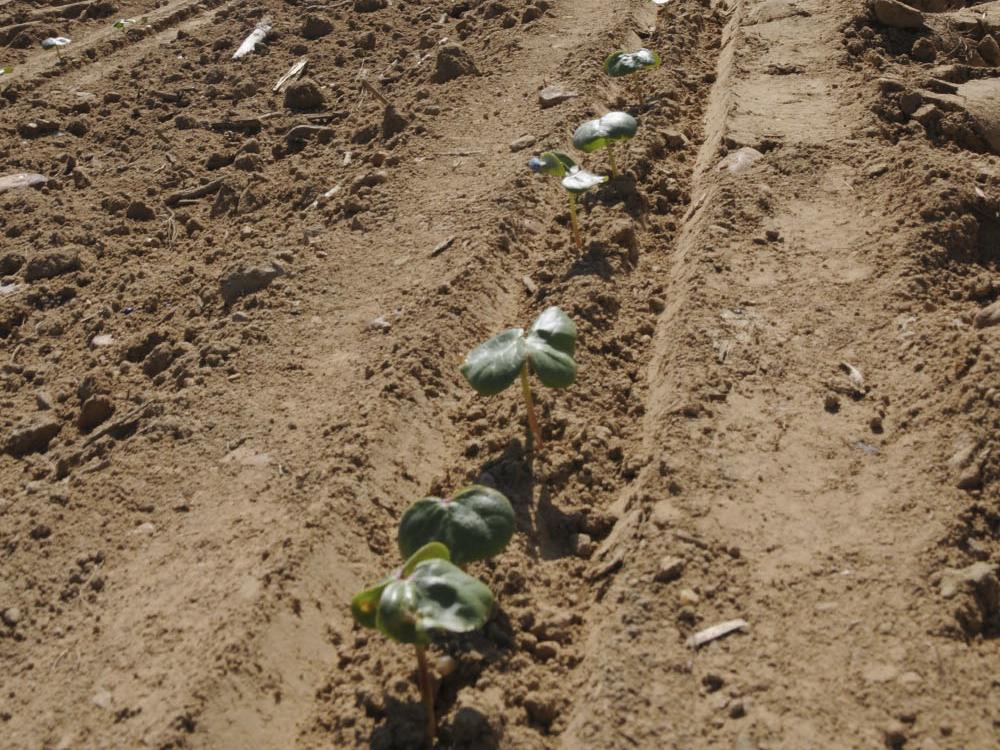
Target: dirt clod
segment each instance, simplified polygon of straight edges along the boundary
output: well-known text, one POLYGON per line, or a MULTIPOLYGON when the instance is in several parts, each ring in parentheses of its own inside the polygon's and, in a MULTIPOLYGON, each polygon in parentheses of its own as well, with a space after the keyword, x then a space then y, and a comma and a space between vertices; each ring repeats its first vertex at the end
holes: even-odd
POLYGON ((15 457, 21 457, 34 453, 43 453, 47 451, 50 443, 61 431, 61 423, 53 417, 45 417, 22 425, 13 429, 9 434, 5 442, 4 451, 15 457))
POLYGON ((445 83, 460 77, 479 75, 479 71, 471 55, 460 43, 448 43, 439 48, 436 58, 436 67, 434 79, 437 83, 445 83))
POLYGON ((294 111, 313 111, 321 109, 325 103, 325 98, 317 85, 310 79, 303 79, 292 83, 285 89, 284 98, 284 106, 294 111))
POLYGON ((36 255, 29 260, 25 269, 25 277, 28 282, 52 278, 79 270, 81 266, 79 254, 75 251, 69 250, 53 250, 36 255))

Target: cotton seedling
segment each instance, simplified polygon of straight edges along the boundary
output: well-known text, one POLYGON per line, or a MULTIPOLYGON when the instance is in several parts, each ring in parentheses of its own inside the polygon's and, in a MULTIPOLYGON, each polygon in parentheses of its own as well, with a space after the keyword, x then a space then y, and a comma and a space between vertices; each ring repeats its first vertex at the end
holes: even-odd
POLYGON ((450 552, 452 562, 463 568, 469 563, 492 557, 502 551, 513 535, 515 528, 515 519, 512 507, 505 495, 494 489, 479 485, 473 485, 460 490, 451 498, 426 497, 416 501, 404 512, 399 525, 397 539, 401 555, 406 558, 430 542, 444 543, 450 552))
POLYGON ((526 334, 522 328, 509 328, 479 345, 468 354, 460 368, 463 375, 475 391, 484 395, 495 395, 507 389, 520 376, 523 397, 525 402, 529 427, 537 450, 543 449, 543 440, 535 412, 529 376, 532 369, 544 386, 555 388, 566 388, 575 381, 577 367, 574 357, 577 333, 575 324, 559 307, 551 306, 541 313, 526 334))
POLYGON ((418 549, 403 565, 373 586, 352 598, 351 607, 353 618, 364 627, 377 630, 390 639, 399 643, 415 645, 418 681, 426 715, 425 746, 431 748, 437 733, 433 691, 426 652, 432 636, 439 632, 463 633, 477 629, 486 623, 493 608, 493 595, 485 584, 464 572, 451 562, 448 547, 435 541, 418 549))
POLYGON ((573 136, 573 145, 585 153, 591 153, 604 147, 607 151, 612 178, 617 176, 617 170, 614 152, 614 143, 631 139, 637 131, 638 123, 635 118, 625 112, 615 111, 606 114, 599 118, 585 122, 576 129, 573 136))
POLYGON ((61 48, 70 44, 72 40, 66 37, 49 37, 41 41, 41 47, 46 50, 51 49, 55 49, 58 58, 61 62, 61 48))
POLYGON ((14 72, 12 67, 6 66, 8 67, 0 67, 0 76, 10 75, 10 74, 14 72))
POLYGON ((645 71, 652 70, 660 66, 662 60, 657 52, 644 48, 632 52, 618 51, 610 55, 605 61, 603 67, 605 73, 611 77, 628 77, 635 82, 636 91, 640 100, 640 104, 644 104, 645 98, 640 74, 645 71))
POLYGON ((561 185, 567 191, 568 197, 572 237, 578 249, 582 249, 583 245, 579 227, 577 211, 577 196, 606 181, 607 177, 594 174, 581 168, 566 154, 556 151, 549 151, 529 160, 528 165, 533 172, 547 174, 561 178, 561 185))

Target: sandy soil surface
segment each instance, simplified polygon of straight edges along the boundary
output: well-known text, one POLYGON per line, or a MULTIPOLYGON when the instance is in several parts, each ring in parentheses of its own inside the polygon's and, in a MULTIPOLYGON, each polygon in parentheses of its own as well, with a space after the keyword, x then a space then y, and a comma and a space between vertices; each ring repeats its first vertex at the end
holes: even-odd
POLYGON ((982 750, 1000 745, 1000 443, 1000 268, 999 10, 953 1, 675 0, 659 8, 639 0, 357 0, 312 4, 290 0, 0 2, 0 132, 0 744, 5 748, 419 748, 423 722, 410 651, 354 626, 348 599, 397 563, 396 520, 413 499, 476 481, 502 489, 517 511, 517 533, 504 554, 471 569, 494 589, 498 608, 483 631, 434 644, 459 665, 437 685, 441 748, 700 749, 900 748, 982 750), (472 345, 557 303, 579 326, 579 379, 571 389, 537 391, 546 448, 533 449, 515 393, 483 399, 468 388, 456 367, 472 345), (636 115, 640 132, 618 153, 622 174, 583 199, 584 250, 572 246, 564 195, 556 183, 526 170, 529 155, 569 145, 576 124, 614 108, 636 115), (663 55, 638 92, 601 72, 608 52, 646 46, 663 55), (687 639, 707 627, 738 618, 745 627, 695 650, 687 639), (233 61, 238 44, 265 19, 272 33, 254 53, 233 61), (277 79, 303 57, 306 72, 280 91, 277 79), (54 34, 73 39, 58 52, 39 47, 54 34), (543 107, 539 92, 555 85, 566 95, 543 107), (30 187, 4 178, 20 172, 40 175, 30 187))

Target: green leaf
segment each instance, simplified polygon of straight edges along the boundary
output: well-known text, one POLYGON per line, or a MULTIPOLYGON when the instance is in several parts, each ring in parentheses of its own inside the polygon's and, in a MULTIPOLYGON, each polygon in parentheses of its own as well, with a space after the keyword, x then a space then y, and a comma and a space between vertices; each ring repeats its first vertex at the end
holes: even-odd
POLYGON ((608 181, 609 177, 597 175, 589 171, 578 168, 562 179, 561 184, 568 191, 577 194, 581 194, 602 183, 608 181))
POLYGON ((0 76, 4 75, 8 75, 12 73, 13 72, 13 68, 8 66, 0 68, 0 76))
POLYGON ((546 387, 562 388, 571 385, 575 380, 577 367, 574 358, 577 332, 575 324, 558 306, 552 306, 542 312, 530 329, 527 338, 528 357, 532 368, 546 387))
POLYGON ((461 490, 452 498, 427 497, 413 503, 403 514, 398 531, 398 542, 401 553, 406 556, 431 541, 439 541, 448 547, 453 562, 459 565, 491 557, 501 552, 513 535, 515 526, 514 512, 507 498, 496 490, 484 486, 474 485, 461 490))
POLYGON ((650 69, 658 67, 661 63, 661 59, 657 52, 644 48, 632 52, 618 51, 609 56, 604 63, 604 70, 610 77, 619 77, 628 75, 644 69, 650 69))
POLYGON ((407 558, 400 572, 400 576, 405 578, 411 574, 414 569, 419 563, 432 559, 436 559, 451 560, 451 554, 449 549, 446 545, 436 541, 428 541, 430 542, 418 546, 415 550, 408 554, 403 555, 407 558))
POLYGON ((609 112, 600 118, 582 123, 573 134, 573 143, 575 147, 587 153, 603 148, 610 143, 621 140, 627 140, 633 137, 637 131, 638 123, 628 112, 609 112))
POLYGON ((460 369, 464 377, 477 392, 484 395, 494 395, 501 392, 511 385, 517 377, 526 357, 526 349, 522 328, 510 328, 491 338, 471 351, 466 357, 460 369))
POLYGON ((537 157, 533 157, 529 162, 529 167, 534 171, 554 176, 561 177, 569 173, 578 168, 576 164, 571 157, 562 152, 556 151, 549 151, 541 154, 537 157))
POLYGON ((379 602, 383 592, 387 585, 398 578, 399 569, 370 588, 356 595, 351 602, 351 610, 355 620, 364 627, 374 629, 376 628, 376 619, 379 602))
POLYGON ((393 640, 404 643, 427 644, 433 631, 467 632, 482 626, 488 618, 493 604, 493 596, 487 586, 444 559, 431 559, 419 562, 408 577, 389 583, 382 593, 377 612, 377 628, 393 640))

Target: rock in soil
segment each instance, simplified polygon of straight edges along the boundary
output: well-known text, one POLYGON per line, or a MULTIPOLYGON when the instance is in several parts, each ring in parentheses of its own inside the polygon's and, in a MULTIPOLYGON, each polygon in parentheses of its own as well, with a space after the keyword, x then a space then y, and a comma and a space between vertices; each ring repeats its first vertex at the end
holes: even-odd
POLYGON ((272 262, 262 265, 233 270, 220 280, 221 294, 226 304, 230 305, 243 296, 259 291, 267 287, 272 281, 285 273, 280 266, 272 262))
POLYGON ((956 600, 955 619, 967 636, 973 636, 985 631, 995 631, 1000 625, 1000 582, 997 575, 997 565, 987 562, 977 562, 965 568, 959 569, 945 569, 940 576, 939 590, 942 598, 956 600))
POLYGON ((306 15, 302 22, 301 35, 308 40, 314 40, 322 37, 330 33, 333 29, 333 23, 325 16, 311 13, 306 15))
POLYGON ((34 453, 44 453, 48 448, 51 441, 61 430, 61 425, 56 419, 49 417, 34 421, 16 428, 9 434, 4 447, 5 452, 15 457, 20 457, 34 453))
POLYGON ((318 86, 310 78, 291 83, 285 90, 284 99, 284 106, 294 111, 313 111, 321 109, 324 105, 325 101, 324 97, 318 86))
POLYGON ((28 261, 24 276, 28 282, 51 278, 68 273, 79 270, 81 266, 79 255, 76 251, 57 250, 40 254, 28 261))
POLYGON ((978 311, 974 319, 974 326, 977 328, 985 328, 994 326, 1000 324, 1000 300, 985 307, 978 311))
POLYGON ((89 432, 112 416, 115 409, 111 398, 105 395, 97 395, 90 398, 82 405, 77 424, 81 432, 89 432))
POLYGON ((883 24, 894 28, 915 30, 924 27, 923 16, 921 12, 896 0, 874 0, 873 10, 877 19, 883 24))
POLYGON ((434 80, 439 83, 444 83, 465 76, 479 75, 479 71, 473 59, 463 46, 457 43, 448 43, 440 48, 437 55, 434 80))

